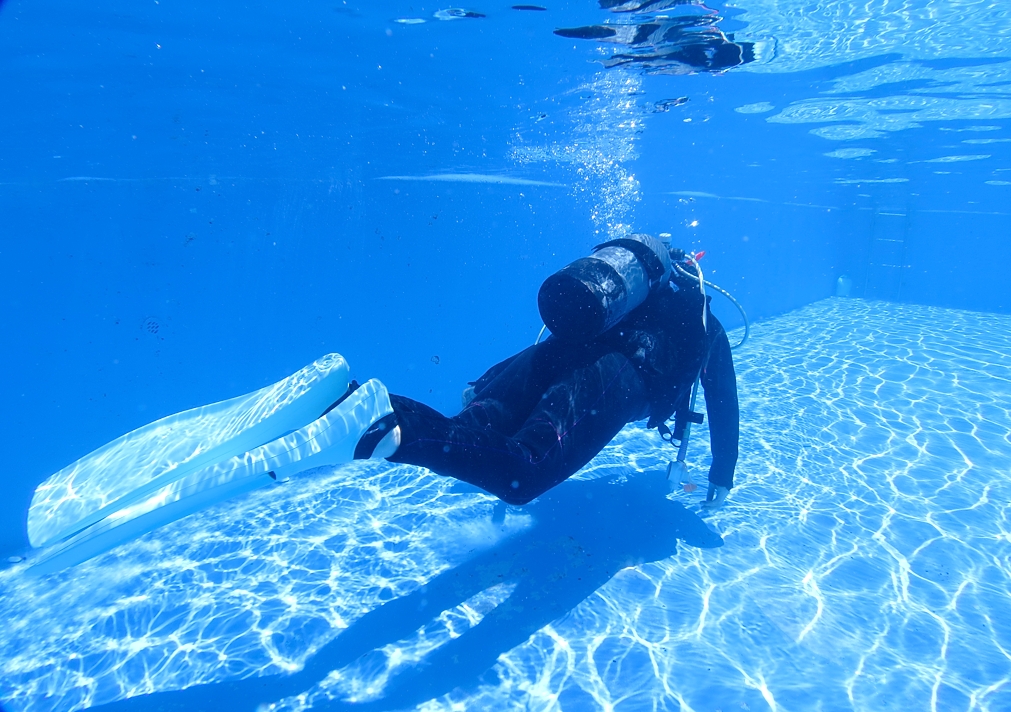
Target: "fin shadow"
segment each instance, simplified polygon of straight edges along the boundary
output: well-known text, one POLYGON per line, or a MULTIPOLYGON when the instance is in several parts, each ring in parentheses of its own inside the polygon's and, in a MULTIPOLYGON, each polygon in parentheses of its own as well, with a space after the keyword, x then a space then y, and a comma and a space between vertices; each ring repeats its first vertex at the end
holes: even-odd
POLYGON ((130 712, 155 709, 165 712, 203 710, 247 712, 260 705, 305 692, 336 670, 383 646, 409 637, 444 611, 499 583, 515 583, 512 594, 469 630, 430 653, 422 663, 393 677, 380 700, 362 703, 320 700, 312 709, 374 711, 409 708, 457 689, 472 690, 485 681, 498 656, 521 644, 546 625, 566 615, 625 567, 666 559, 677 553, 677 539, 698 548, 717 548, 724 543, 695 513, 666 498, 666 478, 655 472, 634 475, 619 483, 610 478, 565 482, 524 508, 535 519, 532 527, 440 575, 415 592, 385 604, 361 617, 315 654, 298 673, 214 683, 135 697, 92 708, 106 712, 130 712))

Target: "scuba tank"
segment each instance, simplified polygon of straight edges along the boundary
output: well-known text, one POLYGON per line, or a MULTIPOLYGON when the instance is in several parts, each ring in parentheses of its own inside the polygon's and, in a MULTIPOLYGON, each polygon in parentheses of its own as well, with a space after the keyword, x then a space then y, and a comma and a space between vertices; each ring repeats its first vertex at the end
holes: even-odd
POLYGON ((671 277, 673 268, 667 246, 652 236, 644 234, 634 234, 624 238, 612 240, 596 246, 590 256, 578 259, 547 278, 541 286, 538 295, 538 307, 542 320, 553 335, 564 340, 586 342, 603 333, 644 302, 652 291, 667 284, 671 277))

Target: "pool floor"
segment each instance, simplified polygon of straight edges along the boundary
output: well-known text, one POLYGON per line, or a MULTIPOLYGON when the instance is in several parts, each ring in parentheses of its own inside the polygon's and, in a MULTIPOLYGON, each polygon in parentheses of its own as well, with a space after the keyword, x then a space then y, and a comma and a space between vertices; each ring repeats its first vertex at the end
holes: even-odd
MULTIPOLYGON (((982 710, 1011 708, 1011 316, 833 298, 754 326, 751 340, 735 354, 742 402, 742 451, 736 487, 722 512, 698 515, 704 489, 668 495, 663 473, 674 450, 637 424, 628 427, 583 472, 526 507, 508 507, 473 488, 413 467, 369 463, 312 472, 172 524, 70 571, 35 579, 18 566, 0 573, 0 698, 8 712, 102 710, 472 710, 982 710)), ((704 483, 707 440, 704 427, 692 440, 689 458, 704 483)))

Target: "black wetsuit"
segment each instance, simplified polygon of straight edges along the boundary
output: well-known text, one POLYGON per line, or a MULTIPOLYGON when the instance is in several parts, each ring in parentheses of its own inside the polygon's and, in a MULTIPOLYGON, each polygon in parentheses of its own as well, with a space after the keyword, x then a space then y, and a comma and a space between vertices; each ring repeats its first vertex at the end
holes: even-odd
POLYGON ((723 327, 707 308, 708 334, 702 326, 702 298, 697 288, 686 285, 681 289, 663 287, 609 331, 588 343, 572 343, 551 337, 494 366, 474 384, 475 396, 458 415, 448 418, 425 405, 402 396, 390 395, 401 433, 401 445, 389 461, 423 466, 437 473, 469 482, 512 504, 524 504, 573 475, 588 462, 629 422, 649 418, 648 428, 661 426, 677 411, 686 414, 691 387, 700 374, 707 405, 713 457, 708 481, 731 489, 738 453, 739 426, 736 381, 728 340, 723 327))

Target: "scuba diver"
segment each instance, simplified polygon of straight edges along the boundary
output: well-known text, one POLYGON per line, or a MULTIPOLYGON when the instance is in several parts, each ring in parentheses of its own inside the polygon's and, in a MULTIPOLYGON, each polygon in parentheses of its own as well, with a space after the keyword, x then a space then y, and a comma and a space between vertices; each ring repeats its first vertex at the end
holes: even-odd
POLYGON ((708 411, 712 454, 706 506, 720 507, 731 489, 738 455, 739 413, 735 373, 726 331, 710 310, 697 261, 680 250, 672 250, 650 235, 637 234, 599 245, 592 256, 574 262, 546 280, 537 296, 541 314, 551 336, 491 368, 465 392, 462 412, 450 418, 419 402, 390 394, 391 413, 367 428, 356 447, 355 458, 382 457, 392 462, 415 465, 473 484, 510 504, 523 505, 573 475, 601 451, 627 423, 648 418, 647 428, 657 428, 663 438, 684 441, 688 422, 701 422, 701 415, 692 412, 695 380, 702 382, 708 411), (674 416, 673 432, 665 423, 674 416))
POLYGON ((677 458, 667 470, 670 484, 694 490, 684 460, 691 424, 703 421, 693 410, 697 385, 702 383, 708 411, 712 456, 705 507, 721 507, 732 487, 738 454, 739 416, 736 380, 728 337, 709 307, 706 284, 733 298, 704 279, 698 261, 703 254, 688 255, 648 235, 635 234, 598 245, 590 256, 576 260, 546 279, 538 294, 539 311, 550 336, 491 368, 465 391, 463 410, 450 418, 408 397, 391 394, 377 378, 360 385, 350 379, 348 363, 338 354, 326 355, 287 378, 252 393, 168 416, 126 434, 53 474, 35 490, 27 522, 32 570, 41 575, 73 566, 154 529, 236 495, 280 483, 307 469, 369 458, 414 465, 470 483, 513 505, 525 504, 579 471, 628 423, 644 419, 668 441, 681 441, 677 458))

